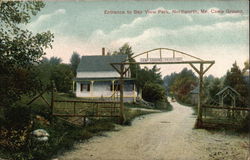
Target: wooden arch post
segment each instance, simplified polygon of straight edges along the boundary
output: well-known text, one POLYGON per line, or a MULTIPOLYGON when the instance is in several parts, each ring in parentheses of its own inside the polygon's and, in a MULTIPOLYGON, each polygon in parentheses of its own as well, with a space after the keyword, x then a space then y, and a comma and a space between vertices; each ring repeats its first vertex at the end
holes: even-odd
POLYGON ((198 69, 191 63, 189 63, 192 68, 198 73, 199 77, 199 90, 198 99, 197 110, 198 108, 197 118, 195 126, 195 128, 201 128, 202 126, 202 115, 203 111, 202 104, 203 88, 203 76, 214 63, 215 62, 210 63, 210 64, 204 71, 204 62, 201 61, 200 64, 200 69, 198 69))
POLYGON ((167 64, 188 64, 198 73, 199 77, 199 85, 198 106, 198 113, 195 128, 201 128, 202 126, 202 106, 203 86, 203 76, 211 67, 215 62, 216 61, 211 61, 203 60, 199 58, 183 52, 172 49, 166 48, 158 48, 138 54, 130 58, 135 58, 142 55, 146 55, 146 57, 147 61, 139 62, 129 62, 129 59, 123 62, 117 63, 113 63, 109 64, 120 74, 120 122, 123 123, 125 122, 124 106, 123 101, 124 103, 123 89, 124 91, 124 74, 128 71, 129 67, 125 69, 125 65, 136 64, 148 65, 167 64), (191 60, 171 61, 162 61, 163 55, 162 50, 165 50, 172 51, 172 58, 174 59, 176 58, 176 54, 179 54, 187 56, 194 59, 195 60, 191 60), (149 59, 149 53, 150 53, 157 50, 161 51, 160 52, 160 54, 159 58, 161 61, 156 62, 152 62, 148 61, 149 59), (194 65, 194 64, 199 64, 200 66, 198 70, 194 65), (208 67, 204 69, 204 64, 208 64, 208 67))
POLYGON ((121 71, 120 76, 120 122, 122 125, 125 121, 124 106, 124 98, 123 94, 124 88, 124 64, 121 64, 120 67, 120 73, 121 71))

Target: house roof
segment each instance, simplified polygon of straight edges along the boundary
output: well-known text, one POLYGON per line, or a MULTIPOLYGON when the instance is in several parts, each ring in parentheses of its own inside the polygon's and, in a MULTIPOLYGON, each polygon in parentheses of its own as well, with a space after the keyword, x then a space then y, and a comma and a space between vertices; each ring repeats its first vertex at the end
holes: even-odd
POLYGON ((115 69, 109 64, 112 63, 119 63, 127 60, 127 55, 112 55, 110 56, 84 56, 82 57, 77 69, 77 72, 91 72, 108 71, 115 71, 115 69))
POLYGON ((225 92, 226 90, 230 90, 237 95, 240 96, 240 95, 236 90, 229 86, 227 86, 224 88, 215 95, 218 96, 225 92))

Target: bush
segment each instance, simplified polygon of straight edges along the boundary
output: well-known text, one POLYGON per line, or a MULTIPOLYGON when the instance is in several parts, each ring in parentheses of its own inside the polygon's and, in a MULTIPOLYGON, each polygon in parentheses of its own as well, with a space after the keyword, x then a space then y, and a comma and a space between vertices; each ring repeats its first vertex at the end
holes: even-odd
POLYGON ((18 102, 17 102, 12 105, 6 108, 5 107, 4 114, 4 120, 6 125, 5 126, 5 127, 10 128, 22 129, 30 124, 31 119, 31 115, 30 110, 28 106, 22 103, 18 102))
POLYGON ((4 109, 4 117, 1 121, 2 125, 0 133, 0 146, 6 149, 7 150, 17 150, 24 149, 27 144, 28 144, 29 131, 31 127, 31 118, 30 111, 27 105, 17 102, 7 108, 4 109))
POLYGON ((165 95, 165 91, 164 87, 159 84, 152 83, 149 83, 145 84, 145 85, 143 89, 142 96, 144 100, 151 102, 155 102, 159 101, 163 99, 165 95))

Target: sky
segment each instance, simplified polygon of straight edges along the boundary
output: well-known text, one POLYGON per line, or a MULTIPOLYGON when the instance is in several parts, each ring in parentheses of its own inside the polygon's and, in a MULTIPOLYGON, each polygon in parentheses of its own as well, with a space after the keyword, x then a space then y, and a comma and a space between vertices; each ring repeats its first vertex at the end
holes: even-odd
MULTIPOLYGON (((74 50, 82 56, 93 55, 101 55, 102 46, 111 52, 119 49, 123 44, 128 43, 132 48, 135 55, 155 48, 170 48, 187 53, 205 60, 215 60, 215 64, 211 68, 206 75, 212 74, 217 77, 223 76, 235 61, 242 68, 244 63, 249 57, 249 2, 246 0, 242 1, 238 0, 232 1, 197 1, 163 1, 122 1, 118 1, 52 1, 45 1, 46 5, 31 21, 26 27, 35 33, 50 30, 54 35, 53 49, 47 49, 46 57, 56 56, 61 58, 64 63, 68 63, 74 50), (120 14, 109 14, 110 11, 119 11, 120 14), (208 11, 205 13, 201 13, 202 9, 208 11), (147 9, 152 12, 146 13, 147 9)), ((163 76, 175 71, 178 72, 185 67, 191 68, 187 65, 159 65, 163 76)))

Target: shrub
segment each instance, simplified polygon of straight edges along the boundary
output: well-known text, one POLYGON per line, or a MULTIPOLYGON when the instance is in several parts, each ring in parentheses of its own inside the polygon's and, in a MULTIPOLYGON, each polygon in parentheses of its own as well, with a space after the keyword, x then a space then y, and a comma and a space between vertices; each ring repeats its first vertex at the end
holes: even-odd
POLYGON ((30 124, 31 118, 30 110, 27 105, 24 104, 19 102, 16 102, 10 106, 6 108, 5 107, 4 114, 4 119, 6 124, 5 127, 10 128, 22 129, 30 124))
POLYGON ((165 91, 164 87, 159 84, 152 83, 149 83, 145 84, 145 85, 143 89, 142 96, 144 100, 151 102, 156 102, 163 99, 165 95, 165 91))

